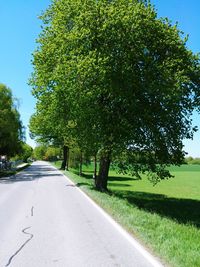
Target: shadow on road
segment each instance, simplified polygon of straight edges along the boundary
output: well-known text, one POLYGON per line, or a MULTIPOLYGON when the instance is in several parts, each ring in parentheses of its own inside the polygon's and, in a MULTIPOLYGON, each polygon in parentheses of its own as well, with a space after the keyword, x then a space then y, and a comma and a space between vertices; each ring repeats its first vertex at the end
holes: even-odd
POLYGON ((0 178, 0 184, 5 183, 10 184, 8 183, 22 182, 27 181, 27 182, 48 177, 62 176, 62 174, 58 173, 59 172, 51 167, 46 166, 48 165, 43 165, 35 163, 34 164, 26 168, 26 169, 19 173, 18 174, 7 177, 4 177, 0 178))

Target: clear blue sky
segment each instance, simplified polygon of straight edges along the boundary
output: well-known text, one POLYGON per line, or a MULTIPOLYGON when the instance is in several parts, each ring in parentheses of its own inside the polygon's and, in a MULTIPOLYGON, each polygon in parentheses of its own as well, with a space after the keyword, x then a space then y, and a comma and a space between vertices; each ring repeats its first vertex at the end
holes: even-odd
MULTIPOLYGON (((31 61, 32 57, 32 53, 36 47, 35 40, 42 29, 40 27, 41 23, 38 17, 41 13, 41 11, 46 9, 50 3, 50 0, 0 0, 0 82, 5 84, 12 89, 14 96, 18 98, 20 103, 19 109, 23 123, 27 128, 30 116, 34 111, 35 101, 31 94, 31 89, 27 84, 29 78, 32 71, 31 61)), ((27 143, 34 146, 34 142, 29 138, 28 129, 27 130, 27 143)))
MULTIPOLYGON (((32 69, 31 63, 32 53, 36 47, 35 40, 40 32, 40 21, 37 16, 41 14, 41 11, 47 8, 51 1, 47 0, 0 0, 0 82, 5 84, 12 89, 14 96, 20 100, 20 107, 19 109, 23 123, 27 127, 30 116, 34 111, 35 100, 31 95, 31 88, 27 85, 32 69)), ((189 35, 188 47, 195 53, 200 52, 200 36, 199 32, 200 26, 200 0, 151 0, 152 4, 154 4, 158 13, 158 17, 167 17, 175 23, 178 20, 180 29, 189 35)), ((200 157, 200 131, 194 135, 194 141, 185 141, 185 150, 189 152, 189 155, 200 157)), ((200 115, 194 114, 194 124, 200 126, 200 115)), ((29 137, 28 130, 27 128, 27 143, 33 146, 34 142, 29 137)))

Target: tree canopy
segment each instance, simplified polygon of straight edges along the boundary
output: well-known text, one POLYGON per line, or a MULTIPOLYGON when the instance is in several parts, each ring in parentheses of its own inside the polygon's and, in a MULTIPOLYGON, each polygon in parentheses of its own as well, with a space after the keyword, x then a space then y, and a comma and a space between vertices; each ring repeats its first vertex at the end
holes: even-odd
POLYGON ((20 115, 17 109, 16 102, 12 95, 12 93, 10 89, 6 86, 2 84, 0 84, 0 155, 5 155, 12 156, 19 152, 21 147, 21 141, 23 137, 23 130, 22 123, 20 119, 20 115))
MULTIPOLYGON (((33 94, 43 107, 51 98, 55 106, 51 111, 58 118, 60 112, 65 120, 64 125, 72 125, 70 133, 84 148, 89 147, 94 151, 99 151, 100 159, 100 168, 96 183, 97 188, 103 190, 107 188, 107 180, 109 167, 111 159, 115 158, 122 170, 131 168, 133 174, 138 175, 140 171, 149 171, 151 180, 155 181, 171 176, 165 169, 165 166, 171 164, 179 164, 184 160, 183 139, 192 137, 196 128, 192 127, 191 115, 194 109, 199 107, 199 93, 200 75, 199 58, 187 48, 187 40, 177 26, 166 19, 158 19, 155 9, 147 1, 117 0, 113 1, 99 0, 76 1, 68 0, 56 0, 41 17, 44 27, 38 39, 38 47, 34 54, 33 62, 34 70, 30 83, 33 87, 33 94)), ((53 121, 48 121, 53 125, 53 121)))

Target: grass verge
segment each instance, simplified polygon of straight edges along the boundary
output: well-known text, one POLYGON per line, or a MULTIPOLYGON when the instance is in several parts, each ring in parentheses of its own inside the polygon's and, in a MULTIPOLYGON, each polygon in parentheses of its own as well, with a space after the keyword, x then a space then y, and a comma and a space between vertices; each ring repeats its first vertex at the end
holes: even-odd
POLYGON ((28 163, 26 165, 22 165, 24 166, 18 168, 14 170, 0 171, 0 179, 4 177, 8 177, 14 175, 19 172, 28 167, 29 166, 31 165, 28 163))
MULTIPOLYGON (((109 187, 112 191, 111 195, 99 192, 94 190, 90 170, 86 170, 83 178, 72 172, 63 172, 97 203, 103 208, 118 222, 145 245, 148 249, 163 260, 167 265, 177 267, 200 267, 200 202, 196 193, 196 189, 199 185, 199 170, 193 170, 189 168, 181 173, 180 169, 174 170, 175 178, 171 181, 163 181, 167 184, 160 183, 159 187, 154 187, 146 181, 137 181, 127 176, 118 176, 115 172, 111 172, 109 187), (191 191, 187 198, 182 198, 186 191, 191 191), (180 189, 176 192, 175 188, 185 188, 181 194, 180 189)), ((54 166, 59 167, 59 162, 54 166)))

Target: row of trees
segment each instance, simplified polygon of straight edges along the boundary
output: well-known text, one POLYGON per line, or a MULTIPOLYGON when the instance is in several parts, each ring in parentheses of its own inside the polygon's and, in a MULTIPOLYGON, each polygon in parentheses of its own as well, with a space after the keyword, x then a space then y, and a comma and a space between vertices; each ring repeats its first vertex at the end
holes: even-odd
POLYGON ((12 157, 11 158, 12 161, 17 161, 30 162, 28 161, 32 160, 33 154, 33 148, 29 145, 23 141, 21 141, 20 144, 20 149, 17 154, 16 154, 12 157))
POLYGON ((188 164, 195 164, 200 165, 200 158, 194 158, 190 156, 185 158, 185 163, 188 164))
MULTIPOLYGON (((55 147, 51 145, 45 144, 40 144, 42 145, 37 145, 34 149, 32 155, 33 159, 38 160, 56 161, 61 159, 62 157, 62 148, 60 147, 55 147)), ((93 160, 90 155, 82 154, 78 147, 74 147, 70 149, 70 153, 68 158, 67 159, 66 166, 78 170, 79 168, 79 174, 82 175, 82 165, 85 164, 89 165, 91 162, 91 160, 93 160)))
POLYGON ((180 30, 167 19, 158 19, 155 9, 148 1, 138 0, 89 0, 85 1, 77 0, 55 0, 41 17, 44 27, 38 39, 38 47, 34 53, 33 58, 34 71, 30 82, 33 94, 37 98, 36 111, 30 121, 30 127, 33 137, 37 137, 41 141, 64 146, 64 168, 70 148, 76 146, 81 152, 92 155, 96 158, 97 153, 100 160, 99 172, 95 179, 97 190, 107 190, 108 173, 111 160, 116 162, 122 172, 130 171, 134 175, 139 176, 140 172, 149 172, 149 177, 153 182, 170 177, 170 173, 164 169, 169 164, 181 164, 185 155, 182 142, 184 138, 192 138, 193 133, 196 129, 192 124, 190 117, 194 109, 199 109, 200 64, 198 56, 193 54, 186 46, 187 38, 184 38, 180 30))
POLYGON ((32 149, 29 145, 25 143, 25 131, 21 121, 20 116, 18 109, 18 100, 13 97, 11 89, 4 84, 0 84, 0 156, 5 155, 9 158, 15 159, 16 160, 20 159, 26 162, 32 154, 32 149))
POLYGON ((59 159, 61 155, 61 149, 57 147, 50 146, 44 145, 39 145, 34 148, 33 153, 32 155, 34 159, 38 160, 42 160, 55 161, 59 159))
POLYGON ((16 154, 20 152, 21 148, 21 143, 23 139, 24 135, 24 131, 21 120, 20 119, 20 115, 17 108, 17 102, 15 98, 13 97, 11 89, 9 89, 6 85, 0 84, 0 155, 14 156, 16 154))

